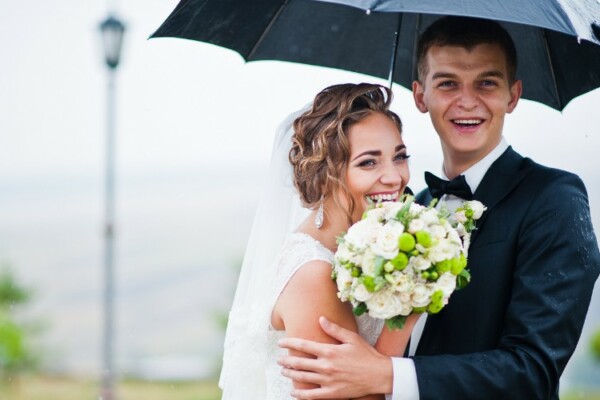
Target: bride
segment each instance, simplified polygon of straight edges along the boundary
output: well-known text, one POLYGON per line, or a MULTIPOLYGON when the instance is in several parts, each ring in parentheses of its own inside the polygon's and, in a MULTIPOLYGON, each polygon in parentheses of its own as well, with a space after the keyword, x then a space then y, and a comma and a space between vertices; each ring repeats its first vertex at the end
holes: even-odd
MULTIPOLYGON (((338 300, 336 284, 330 277, 337 238, 361 217, 370 202, 396 200, 403 192, 409 179, 408 156, 401 135, 401 120, 389 108, 392 98, 390 90, 380 85, 368 84, 342 84, 326 88, 316 96, 311 108, 299 115, 294 115, 293 129, 288 129, 290 121, 286 121, 276 142, 266 191, 256 214, 227 328, 220 385, 223 390, 223 399, 288 399, 293 386, 306 389, 306 384, 292 381, 282 376, 276 360, 285 352, 277 346, 278 339, 287 336, 329 342, 333 340, 321 330, 318 319, 323 316, 343 327, 358 332, 381 353, 387 356, 399 356, 403 354, 417 316, 411 316, 403 330, 389 331, 382 322, 365 315, 354 317, 350 304, 338 300), (311 211, 293 228, 299 218, 300 205, 311 211)), ((381 395, 364 397, 370 399, 384 399, 381 395)))

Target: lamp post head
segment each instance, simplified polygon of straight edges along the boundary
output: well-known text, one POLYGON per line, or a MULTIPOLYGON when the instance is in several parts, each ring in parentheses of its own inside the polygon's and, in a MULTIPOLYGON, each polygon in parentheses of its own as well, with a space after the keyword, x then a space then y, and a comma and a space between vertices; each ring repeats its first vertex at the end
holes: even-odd
POLYGON ((120 59, 120 55, 125 26, 120 20, 110 14, 101 24, 100 27, 102 34, 103 45, 106 65, 113 70, 118 66, 120 59))

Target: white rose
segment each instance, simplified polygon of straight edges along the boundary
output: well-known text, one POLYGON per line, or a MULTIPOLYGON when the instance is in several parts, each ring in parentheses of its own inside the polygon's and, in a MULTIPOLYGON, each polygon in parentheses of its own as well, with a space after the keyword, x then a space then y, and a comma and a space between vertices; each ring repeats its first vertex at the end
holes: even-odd
POLYGON ((346 268, 342 267, 336 267, 336 274, 337 272, 336 282, 338 290, 338 296, 342 301, 348 300, 350 294, 351 287, 353 282, 353 278, 350 273, 346 268))
POLYGON ((436 282, 436 287, 444 292, 444 297, 448 297, 452 294, 456 287, 456 276, 449 272, 446 272, 441 275, 436 282))
POLYGON ((434 224, 429 226, 428 230, 433 240, 440 240, 445 238, 447 234, 446 228, 445 230, 443 226, 442 226, 438 224, 434 224))
POLYGON ((369 292, 364 285, 359 283, 354 287, 353 294, 354 299, 359 302, 364 302, 368 300, 372 297, 372 293, 369 292))
POLYGON ((384 220, 386 216, 386 210, 382 207, 376 207, 376 208, 369 209, 366 214, 367 218, 365 219, 370 219, 379 222, 384 220))
POLYGON ((390 219, 384 224, 387 226, 397 231, 398 232, 398 236, 405 231, 404 226, 401 222, 394 219, 390 219))
POLYGON ((404 273, 400 271, 396 271, 392 273, 393 281, 393 287, 397 292, 406 293, 410 293, 413 287, 413 283, 411 279, 404 273))
POLYGON ((458 223, 458 224, 455 229, 460 237, 464 237, 467 233, 465 226, 461 223, 458 223))
POLYGON ((365 302, 369 311, 369 315, 375 318, 387 319, 398 315, 399 311, 403 309, 403 306, 398 295, 395 294, 393 290, 387 289, 373 293, 370 299, 365 302))
POLYGON ((402 271, 396 271, 392 273, 393 281, 393 286, 396 291, 401 292, 405 292, 409 293, 412 291, 413 285, 412 281, 409 276, 402 271))
POLYGON ((393 220, 404 205, 404 203, 396 202, 386 202, 384 203, 385 207, 385 213, 384 218, 389 221, 389 220, 393 220))
POLYGON ((444 260, 451 259, 459 255, 457 252, 460 248, 454 243, 447 239, 443 239, 438 242, 437 245, 430 248, 428 254, 428 258, 432 263, 436 263, 440 262, 444 260))
POLYGON ((483 213, 487 208, 480 202, 476 200, 472 200, 472 201, 467 202, 467 207, 471 209, 473 212, 473 219, 478 220, 476 219, 480 219, 483 213))
POLYGON ((375 275, 375 263, 376 255, 369 249, 367 249, 364 253, 363 257, 361 261, 360 265, 362 269, 363 275, 366 275, 374 277, 375 275))
POLYGON ((426 226, 423 220, 419 219, 412 219, 409 224, 408 231, 412 234, 416 233, 418 231, 424 230, 426 226))
POLYGON ((417 284, 414 289, 411 296, 411 303, 412 307, 425 307, 429 305, 430 301, 431 294, 429 289, 423 284, 417 284))
POLYGON ((398 255, 398 240, 403 230, 399 228, 403 224, 386 224, 379 231, 375 242, 372 247, 373 252, 378 255, 387 259, 392 259, 398 255))
POLYGON ((342 266, 336 266, 335 269, 337 275, 336 280, 337 286, 340 291, 345 288, 351 286, 353 281, 353 278, 350 271, 344 267, 342 266))
POLYGON ((454 220, 459 223, 463 223, 467 221, 467 218, 464 210, 460 210, 460 211, 455 212, 453 216, 454 220))
POLYGON ((349 246, 347 242, 344 242, 339 245, 335 254, 335 259, 341 261, 346 262, 351 260, 351 259, 355 254, 354 252, 350 251, 349 246))
POLYGON ((462 241, 460 236, 457 230, 450 228, 448 231, 448 240, 459 245, 462 245, 462 241))
POLYGON ((409 209, 409 213, 413 215, 417 215, 427 208, 419 204, 413 202, 410 207, 409 209))
POLYGON ((399 298, 402 303, 410 303, 411 297, 409 293, 405 292, 401 292, 399 295, 399 298))
POLYGON ((433 209, 428 209, 421 213, 422 214, 418 217, 427 225, 439 224, 439 218, 437 210, 433 209))
POLYGON ((413 307, 411 305, 410 300, 406 301, 402 301, 402 299, 400 299, 400 308, 397 313, 396 315, 401 315, 406 316, 410 315, 413 309, 413 307))
POLYGON ((377 220, 368 218, 360 221, 351 226, 344 238, 351 245, 358 249, 364 249, 370 244, 374 242, 378 232, 381 226, 377 220))
POLYGON ((414 270, 419 271, 423 271, 428 269, 431 265, 431 261, 421 256, 414 256, 409 259, 409 264, 414 270))

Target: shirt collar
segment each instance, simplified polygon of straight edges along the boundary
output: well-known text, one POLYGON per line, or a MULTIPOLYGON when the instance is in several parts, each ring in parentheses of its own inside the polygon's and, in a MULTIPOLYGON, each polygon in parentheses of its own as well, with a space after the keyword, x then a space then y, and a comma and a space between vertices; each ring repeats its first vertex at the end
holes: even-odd
MULTIPOLYGON (((465 177, 466 181, 470 188, 472 193, 474 193, 478 187, 487 171, 490 167, 506 150, 510 146, 503 136, 498 145, 482 159, 462 173, 465 177)), ((448 178, 443 170, 443 165, 442 167, 442 177, 448 180, 448 178)))

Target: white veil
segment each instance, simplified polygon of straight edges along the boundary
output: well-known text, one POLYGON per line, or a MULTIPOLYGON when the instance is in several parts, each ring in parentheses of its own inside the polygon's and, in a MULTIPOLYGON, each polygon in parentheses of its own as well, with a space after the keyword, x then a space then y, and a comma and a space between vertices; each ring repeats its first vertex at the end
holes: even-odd
POLYGON ((278 127, 273 147, 271 161, 264 187, 253 222, 232 307, 230 311, 224 346, 223 364, 219 384, 223 391, 223 399, 258 399, 265 398, 265 369, 267 358, 267 332, 271 313, 268 292, 269 284, 275 276, 275 258, 286 237, 310 211, 301 207, 300 201, 292 182, 292 169, 288 159, 293 131, 293 121, 308 108, 305 107, 287 117, 278 127))

